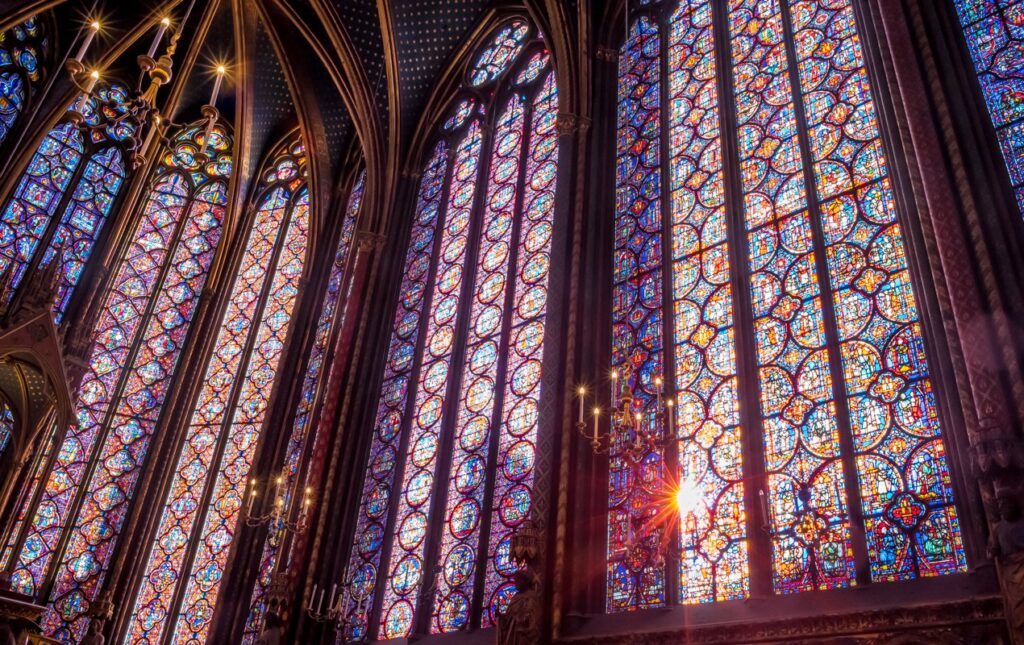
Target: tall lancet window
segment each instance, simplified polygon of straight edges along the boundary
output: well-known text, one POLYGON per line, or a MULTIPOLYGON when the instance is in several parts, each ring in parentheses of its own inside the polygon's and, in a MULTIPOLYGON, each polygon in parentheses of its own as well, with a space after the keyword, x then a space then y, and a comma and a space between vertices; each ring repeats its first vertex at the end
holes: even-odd
POLYGON ((118 196, 127 172, 125 154, 121 144, 132 136, 134 127, 125 116, 129 108, 127 88, 117 83, 102 83, 87 100, 76 99, 69 109, 80 111, 85 121, 80 127, 66 117, 45 135, 0 213, 0 271, 6 272, 11 295, 29 271, 50 261, 60 252, 60 283, 54 309, 56 320, 60 320, 103 226, 118 196))
POLYGON ((1024 0, 995 0, 984 2, 977 0, 954 0, 978 78, 1020 208, 1024 211, 1024 35, 1020 30, 1024 20, 1024 0))
POLYGON ((27 104, 38 90, 45 73, 44 61, 49 51, 49 40, 43 17, 33 16, 24 22, 0 34, 0 143, 5 140, 27 104))
MULTIPOLYGON (((348 299, 343 292, 350 277, 346 274, 358 217, 365 189, 366 171, 362 170, 358 175, 348 198, 326 289, 305 370, 300 397, 289 437, 285 458, 282 487, 285 504, 299 512, 294 503, 304 497, 300 490, 300 470, 304 457, 315 443, 316 435, 310 435, 318 407, 322 402, 330 371, 329 353, 337 332, 344 326, 348 299)), ((283 532, 272 530, 264 545, 257 581, 253 589, 245 634, 247 642, 254 640, 260 633, 267 606, 266 593, 274 572, 286 566, 287 553, 282 551, 283 532)))
POLYGON ((618 150, 613 299, 613 385, 619 402, 632 397, 631 426, 617 425, 611 439, 607 587, 608 611, 746 598, 753 583, 779 594, 964 572, 966 564, 940 418, 873 96, 851 0, 682 0, 638 7, 619 58, 618 150), (678 403, 665 415, 658 403, 670 398, 678 403), (764 558, 750 557, 755 540, 764 558))
POLYGON ((267 173, 254 200, 241 255, 227 303, 176 463, 170 466, 174 473, 160 516, 159 526, 150 546, 142 583, 136 597, 127 637, 129 641, 169 639, 174 642, 203 642, 206 638, 242 505, 245 485, 274 387, 306 261, 310 211, 306 158, 301 140, 286 141, 270 158, 267 173))
POLYGON ((557 86, 549 55, 540 36, 525 22, 516 18, 499 27, 469 68, 463 90, 453 105, 424 168, 406 256, 355 535, 342 600, 348 627, 346 639, 403 637, 414 631, 453 632, 475 625, 490 625, 513 592, 509 534, 530 515, 533 499, 533 469, 540 402, 545 393, 540 391, 557 156, 557 86))
POLYGON ((220 236, 232 164, 230 136, 218 125, 210 138, 211 161, 199 157, 205 125, 186 127, 176 137, 155 172, 132 239, 115 270, 95 330, 95 344, 77 398, 77 423, 45 448, 24 491, 16 526, 6 541, 2 564, 11 572, 12 588, 50 604, 43 621, 46 631, 54 637, 76 641, 86 633, 88 607, 100 591, 163 408, 220 236))

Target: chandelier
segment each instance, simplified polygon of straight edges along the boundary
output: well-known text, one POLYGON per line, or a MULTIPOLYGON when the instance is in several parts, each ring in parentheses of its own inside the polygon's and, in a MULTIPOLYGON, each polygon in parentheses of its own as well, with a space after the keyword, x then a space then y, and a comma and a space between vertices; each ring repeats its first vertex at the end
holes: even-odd
MULTIPOLYGON (((97 86, 102 77, 102 69, 86 67, 84 60, 103 25, 101 20, 94 18, 84 25, 80 36, 81 42, 74 56, 66 60, 65 67, 71 81, 80 92, 79 100, 69 109, 69 120, 81 130, 93 134, 93 130, 111 129, 124 134, 124 147, 131 154, 133 166, 137 168, 146 162, 145 154, 164 124, 174 125, 161 115, 156 103, 158 91, 172 79, 173 61, 184 26, 187 22, 195 5, 195 0, 191 0, 182 19, 173 32, 163 53, 157 55, 168 31, 172 29, 173 22, 170 16, 160 17, 154 24, 156 30, 147 53, 137 56, 137 63, 140 71, 136 85, 127 97, 119 98, 97 91, 97 86)), ((227 70, 222 63, 215 66, 216 77, 209 102, 200 109, 206 122, 201 155, 208 156, 207 149, 219 114, 215 106, 223 78, 227 70)))
MULTIPOLYGON (((607 416, 599 404, 591 406, 589 423, 586 415, 589 387, 581 384, 576 391, 578 410, 576 428, 589 443, 594 454, 611 453, 625 464, 634 482, 651 480, 648 457, 653 453, 663 453, 668 443, 675 440, 675 400, 666 394, 664 378, 655 375, 650 381, 654 396, 640 396, 635 389, 633 368, 628 363, 623 367, 609 371, 610 404, 607 416), (608 419, 608 432, 602 432, 601 423, 606 415, 608 419)), ((672 537, 680 530, 696 531, 697 516, 703 503, 703 493, 698 485, 685 480, 673 482, 657 476, 655 483, 655 504, 648 512, 630 513, 626 531, 625 545, 628 560, 642 560, 651 566, 662 567, 672 537)), ((595 402, 601 397, 594 395, 595 402)))
POLYGON ((282 537, 286 533, 291 532, 297 535, 303 534, 308 527, 308 513, 311 500, 311 489, 306 487, 298 518, 293 521, 288 519, 290 508, 289 501, 282 490, 284 474, 276 476, 271 492, 272 505, 270 509, 264 514, 255 514, 255 504, 257 496, 258 480, 254 478, 250 481, 248 501, 243 517, 247 526, 254 527, 267 524, 274 537, 282 537))

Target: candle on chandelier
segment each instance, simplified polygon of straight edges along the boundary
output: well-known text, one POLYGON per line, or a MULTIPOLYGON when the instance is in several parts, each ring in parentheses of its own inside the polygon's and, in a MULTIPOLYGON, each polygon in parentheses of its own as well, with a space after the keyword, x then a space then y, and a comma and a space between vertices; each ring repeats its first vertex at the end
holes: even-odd
POLYGON ((161 20, 153 41, 147 54, 150 58, 154 57, 170 24, 170 20, 167 16, 161 19, 161 20))
POLYGON ((665 401, 666 409, 666 414, 668 418, 668 431, 669 436, 674 436, 674 431, 673 427, 674 419, 674 409, 673 411, 674 401, 670 398, 665 401))
POLYGON ((578 388, 579 404, 579 408, 578 423, 583 424, 584 422, 584 413, 585 399, 586 389, 583 385, 578 388))
POLYGON ((611 400, 611 404, 614 409, 617 403, 618 370, 612 370, 611 375, 612 387, 611 400))
POLYGON ((254 478, 251 482, 251 488, 249 500, 247 510, 247 514, 251 516, 253 511, 254 504, 257 493, 255 486, 257 481, 254 478))
POLYGON ((96 35, 99 31, 101 26, 99 20, 93 20, 89 25, 84 40, 73 58, 80 63, 84 57, 88 50, 96 35))
POLYGON ((82 94, 75 110, 80 114, 84 113, 89 97, 95 88, 100 76, 99 71, 94 69, 90 73, 82 94))
POLYGON ((335 582, 332 586, 332 590, 330 598, 328 604, 328 611, 332 611, 335 605, 335 600, 337 589, 337 585, 335 582))
POLYGON ((599 440, 599 417, 601 411, 599 407, 593 407, 593 417, 594 421, 593 428, 593 441, 596 442, 599 440))
POLYGON ((662 404, 663 379, 660 376, 655 378, 656 393, 657 399, 657 405, 660 410, 662 404))
POLYGON ((226 68, 223 64, 216 67, 216 76, 210 99, 208 104, 214 107, 217 100, 221 86, 223 78, 226 72, 226 68))

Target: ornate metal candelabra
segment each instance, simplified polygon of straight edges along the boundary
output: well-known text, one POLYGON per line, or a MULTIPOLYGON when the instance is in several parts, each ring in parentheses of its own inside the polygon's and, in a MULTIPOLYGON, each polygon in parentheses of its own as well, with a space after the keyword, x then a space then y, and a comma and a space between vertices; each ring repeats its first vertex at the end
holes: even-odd
POLYGON ((615 437, 627 437, 628 441, 624 448, 624 454, 632 463, 637 464, 648 454, 663 447, 665 443, 665 436, 672 436, 674 432, 673 399, 664 396, 664 383, 662 377, 655 377, 656 399, 654 406, 643 406, 639 398, 635 396, 629 383, 632 373, 628 367, 620 373, 618 369, 610 371, 611 389, 611 407, 609 417, 610 428, 608 434, 600 431, 600 419, 603 412, 599 405, 592 408, 592 425, 589 433, 585 415, 587 386, 580 386, 577 390, 579 412, 576 426, 578 431, 589 440, 595 454, 609 452, 615 437), (663 436, 651 431, 651 425, 655 427, 667 421, 668 432, 663 436), (655 424, 645 424, 643 418, 653 416, 655 424))
MULTIPOLYGON (((97 91, 97 85, 103 76, 99 68, 87 69, 83 60, 96 36, 101 33, 102 25, 99 20, 92 20, 85 28, 81 43, 74 57, 68 59, 65 64, 70 79, 80 92, 79 101, 69 109, 70 120, 83 131, 104 130, 120 133, 126 149, 131 155, 135 168, 146 162, 145 154, 167 121, 160 112, 155 102, 160 89, 172 79, 173 59, 184 26, 196 2, 192 0, 169 41, 164 53, 157 58, 157 53, 168 30, 172 29, 172 19, 168 16, 161 17, 156 24, 157 29, 148 52, 137 57, 137 62, 140 72, 136 86, 127 97, 115 97, 97 91)), ((215 103, 227 68, 220 64, 215 67, 216 75, 214 87, 209 103, 202 108, 202 114, 207 122, 201 155, 208 156, 209 142, 219 115, 215 103)))
MULTIPOLYGON (((665 383, 661 376, 654 377, 651 382, 654 397, 643 398, 636 395, 632 368, 628 365, 622 368, 610 370, 610 408, 607 415, 609 427, 608 432, 602 433, 600 423, 604 413, 600 406, 594 406, 591 411, 592 425, 588 425, 585 415, 588 387, 580 386, 577 390, 579 409, 576 428, 589 441, 595 454, 610 452, 616 457, 623 458, 632 472, 632 479, 637 482, 648 481, 650 472, 646 474, 647 458, 651 453, 662 451, 675 436, 675 401, 665 394, 665 383)), ((652 513, 631 513, 626 531, 625 546, 631 559, 643 558, 658 567, 663 561, 675 531, 661 529, 659 538, 652 542, 652 521, 664 522, 667 518, 660 509, 652 509, 652 513)), ((655 495, 658 504, 676 505, 682 522, 695 525, 690 501, 680 504, 680 497, 684 492, 687 500, 700 495, 699 491, 691 491, 681 483, 678 490, 666 482, 664 495, 655 495)))
POLYGON ((264 514, 254 514, 255 503, 258 493, 258 482, 255 478, 250 481, 249 500, 243 515, 247 526, 253 527, 263 525, 268 525, 269 530, 279 538, 289 531, 297 535, 303 534, 308 527, 308 511, 311 500, 310 495, 312 489, 306 488, 298 518, 293 521, 288 519, 290 507, 281 488, 284 480, 284 474, 275 477, 272 493, 273 502, 270 509, 264 514))

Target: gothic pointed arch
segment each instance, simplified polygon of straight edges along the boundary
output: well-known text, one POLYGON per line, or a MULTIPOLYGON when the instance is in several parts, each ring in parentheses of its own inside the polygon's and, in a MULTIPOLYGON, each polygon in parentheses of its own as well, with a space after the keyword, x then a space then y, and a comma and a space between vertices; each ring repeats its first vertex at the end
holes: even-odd
POLYGON ((852 2, 686 1, 633 3, 618 63, 617 149, 611 397, 620 406, 610 435, 606 609, 613 612, 749 598, 753 586, 778 595, 964 573, 967 561, 939 406, 885 147, 852 2))
POLYGON ((114 208, 131 167, 131 156, 125 147, 138 126, 129 110, 127 86, 118 81, 102 81, 90 97, 76 97, 55 125, 45 134, 0 211, 0 266, 7 275, 4 298, 9 304, 27 274, 54 259, 60 264, 60 282, 54 306, 54 318, 59 322, 63 316, 87 261, 114 208))
POLYGON ((254 456, 265 429, 266 413, 279 376, 279 365, 288 341, 304 273, 308 270, 310 211, 307 162, 304 145, 300 138, 290 138, 276 148, 266 162, 250 201, 242 237, 244 245, 223 315, 204 369, 205 376, 187 417, 184 438, 175 458, 170 485, 158 510, 159 523, 146 554, 141 584, 133 600, 127 638, 204 640, 210 627, 231 545, 243 512, 242 500, 254 456))
POLYGON ((555 128, 558 101, 556 80, 545 42, 525 18, 513 14, 494 26, 465 68, 461 89, 434 128, 434 143, 422 175, 377 413, 357 525, 340 605, 347 626, 345 638, 397 638, 416 631, 451 632, 477 625, 490 625, 513 592, 508 546, 511 532, 530 515, 541 374, 557 148, 555 128))
POLYGON ((121 255, 95 324, 88 366, 77 394, 78 419, 70 428, 56 428, 36 460, 31 476, 24 484, 14 524, 7 533, 1 565, 11 574, 12 588, 47 605, 44 621, 46 631, 61 638, 80 639, 87 627, 89 606, 100 592, 156 428, 158 424, 220 238, 232 165, 231 138, 227 127, 219 123, 211 132, 207 157, 201 154, 205 146, 205 123, 189 125, 175 134, 154 170, 128 246, 121 255))

